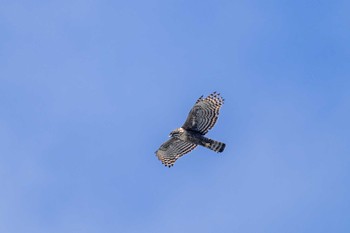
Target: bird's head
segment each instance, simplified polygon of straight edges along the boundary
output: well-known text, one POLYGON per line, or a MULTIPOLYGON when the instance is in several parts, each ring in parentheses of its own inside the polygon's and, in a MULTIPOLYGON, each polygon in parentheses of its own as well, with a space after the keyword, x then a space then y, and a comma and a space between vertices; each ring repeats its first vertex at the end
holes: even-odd
POLYGON ((180 136, 184 131, 182 128, 180 128, 173 130, 169 135, 169 137, 179 138, 180 136))

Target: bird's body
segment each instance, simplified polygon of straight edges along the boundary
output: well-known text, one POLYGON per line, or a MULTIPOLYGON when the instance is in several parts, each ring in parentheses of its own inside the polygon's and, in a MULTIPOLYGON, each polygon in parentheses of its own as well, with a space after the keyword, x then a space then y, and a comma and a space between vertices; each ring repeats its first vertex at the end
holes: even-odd
POLYGON ((181 127, 171 132, 171 136, 179 139, 183 141, 187 141, 191 143, 196 145, 200 145, 210 149, 217 152, 221 152, 225 149, 225 144, 208 138, 197 132, 189 130, 186 130, 181 127))
POLYGON ((206 98, 200 97, 196 102, 194 106, 191 110, 183 126, 173 131, 169 135, 171 138, 160 146, 156 153, 157 156, 165 166, 171 167, 179 157, 191 151, 199 145, 203 146, 217 152, 222 152, 225 148, 225 144, 208 138, 204 136, 216 123, 219 113, 220 108, 225 100, 218 93, 214 92, 206 98))

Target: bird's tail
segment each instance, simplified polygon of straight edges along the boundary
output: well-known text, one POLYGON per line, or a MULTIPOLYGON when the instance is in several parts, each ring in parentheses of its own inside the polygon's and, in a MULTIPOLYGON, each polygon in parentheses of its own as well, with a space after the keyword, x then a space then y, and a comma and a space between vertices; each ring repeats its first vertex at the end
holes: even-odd
POLYGON ((203 146, 208 148, 216 152, 223 152, 225 148, 226 144, 218 141, 217 141, 207 138, 205 138, 205 143, 204 141, 203 146))

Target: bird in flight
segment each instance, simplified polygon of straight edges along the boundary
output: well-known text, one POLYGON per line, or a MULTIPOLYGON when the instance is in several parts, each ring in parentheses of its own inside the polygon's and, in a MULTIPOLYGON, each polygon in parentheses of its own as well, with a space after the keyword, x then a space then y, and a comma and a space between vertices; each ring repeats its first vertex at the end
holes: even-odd
POLYGON ((164 165, 169 167, 173 166, 176 160, 185 154, 191 151, 199 145, 203 146, 217 152, 223 152, 226 146, 224 143, 205 137, 205 135, 215 124, 218 118, 220 109, 224 102, 224 100, 219 93, 215 92, 204 98, 201 96, 190 111, 186 120, 182 127, 176 129, 169 134, 170 139, 161 145, 159 149, 155 152, 157 157, 164 165))

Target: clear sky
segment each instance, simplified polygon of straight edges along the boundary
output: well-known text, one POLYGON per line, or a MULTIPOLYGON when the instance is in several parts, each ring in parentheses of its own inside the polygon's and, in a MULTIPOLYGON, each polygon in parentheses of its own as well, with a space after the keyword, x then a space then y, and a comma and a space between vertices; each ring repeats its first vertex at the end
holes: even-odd
POLYGON ((350 232, 350 13, 350 1, 299 0, 237 1, 191 1, 179 0, 123 1, 89 0, 34 1, 0 0, 0 233, 89 233, 112 232, 129 233, 228 232, 251 233, 350 232), (197 97, 219 91, 225 100, 218 122, 208 136, 228 144, 222 155, 200 147, 183 157, 170 169, 163 166, 154 153, 172 130, 182 125, 197 97))

